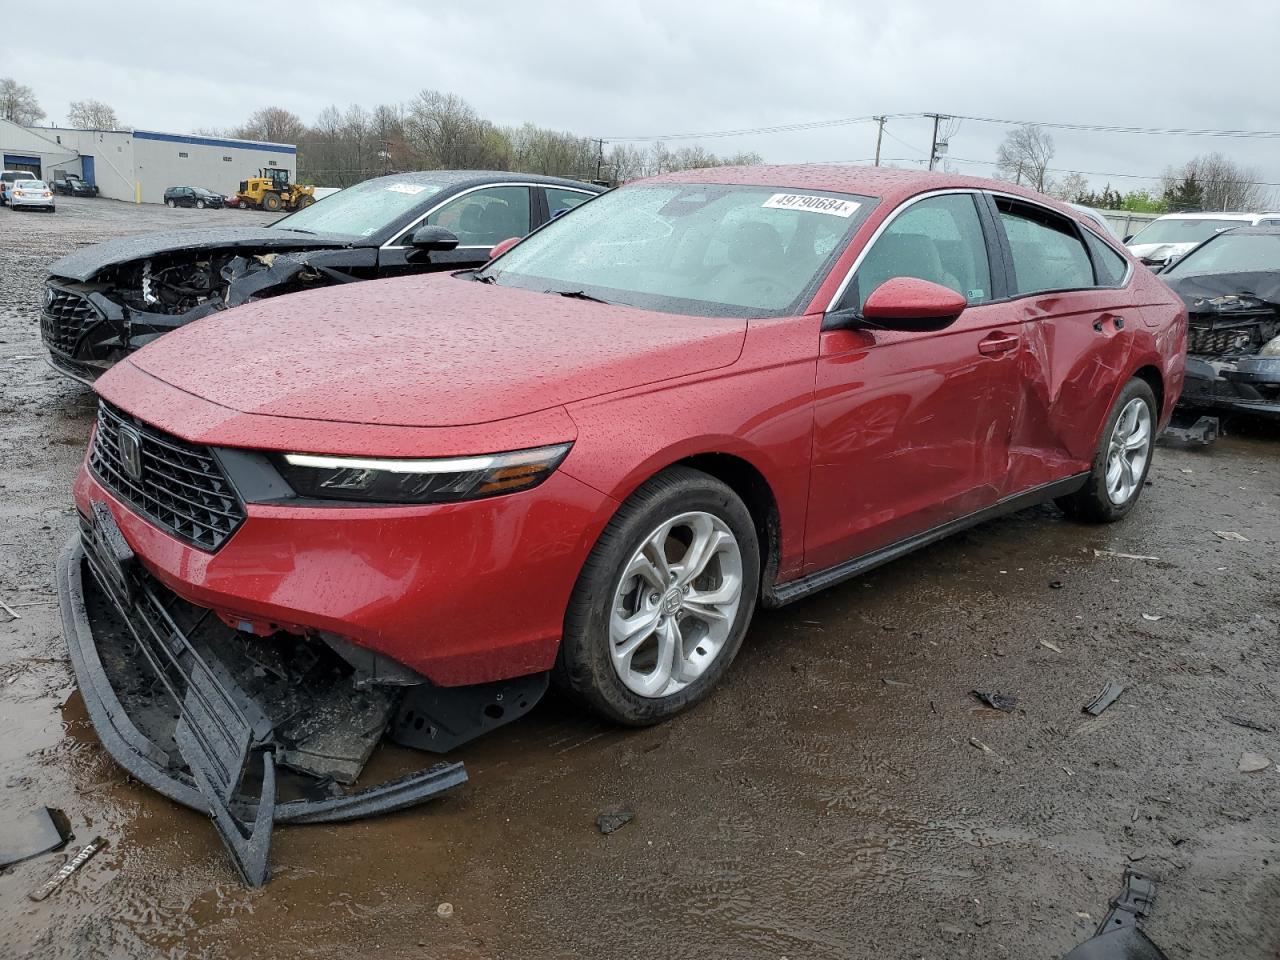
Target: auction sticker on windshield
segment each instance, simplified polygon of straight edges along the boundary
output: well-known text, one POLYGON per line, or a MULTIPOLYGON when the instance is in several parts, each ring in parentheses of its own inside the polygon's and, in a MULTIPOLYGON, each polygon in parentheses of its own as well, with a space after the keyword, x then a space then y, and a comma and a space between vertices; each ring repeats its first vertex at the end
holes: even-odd
POLYGON ((389 191, 415 195, 424 191, 426 187, 422 185, 402 183, 396 183, 385 188, 389 191))
POLYGON ((778 193, 773 195, 761 205, 765 209, 795 209, 821 213, 847 218, 854 214, 860 206, 859 202, 815 195, 778 193))

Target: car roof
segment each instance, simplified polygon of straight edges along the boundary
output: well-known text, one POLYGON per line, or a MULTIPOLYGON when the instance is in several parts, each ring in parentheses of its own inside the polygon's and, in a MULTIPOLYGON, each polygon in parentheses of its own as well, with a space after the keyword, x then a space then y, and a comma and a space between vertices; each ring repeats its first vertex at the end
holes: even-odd
POLYGON ((1271 236, 1280 236, 1280 226, 1250 225, 1246 225, 1240 227, 1232 228, 1216 235, 1220 236, 1228 234, 1235 236, 1243 235, 1250 236, 1256 235, 1271 236))
POLYGON ((897 200, 930 190, 951 189, 991 190, 1024 197, 1075 215, 1077 211, 1047 196, 1009 182, 950 173, 884 167, 826 164, 801 164, 797 165, 761 165, 703 168, 658 175, 643 182, 706 183, 821 190, 897 200))
POLYGON ((589 189, 594 192, 602 192, 605 188, 591 183, 566 178, 510 171, 474 170, 429 170, 398 173, 372 179, 435 185, 443 188, 466 187, 496 182, 519 182, 589 189))

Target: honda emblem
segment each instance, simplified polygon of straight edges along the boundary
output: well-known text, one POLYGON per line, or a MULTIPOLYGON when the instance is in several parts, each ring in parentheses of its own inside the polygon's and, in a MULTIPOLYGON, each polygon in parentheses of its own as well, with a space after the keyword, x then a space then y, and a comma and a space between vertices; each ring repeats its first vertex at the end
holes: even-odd
POLYGON ((143 470, 142 461, 142 441, 141 434, 133 427, 121 424, 118 436, 118 447, 122 470, 126 477, 135 482, 141 482, 143 470))

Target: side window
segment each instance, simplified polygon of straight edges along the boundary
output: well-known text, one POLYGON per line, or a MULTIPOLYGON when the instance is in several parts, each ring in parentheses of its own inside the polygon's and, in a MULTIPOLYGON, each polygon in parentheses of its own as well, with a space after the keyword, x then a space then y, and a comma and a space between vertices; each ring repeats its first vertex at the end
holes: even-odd
POLYGON ((1011 250, 1015 274, 1015 293, 1020 296, 1044 291, 1089 288, 1095 286, 1092 263, 1075 226, 1069 219, 1039 207, 998 197, 996 201, 1011 250))
POLYGON ((971 305, 991 300, 991 278, 985 238, 972 194, 948 194, 918 201, 901 212, 874 242, 861 264, 839 306, 861 309, 870 293, 887 280, 899 277, 910 277, 934 282, 964 295, 971 305))
POLYGON ((553 218, 557 215, 573 208, 590 199, 594 195, 572 190, 550 187, 545 187, 545 194, 548 207, 548 216, 553 218))
POLYGON ((1120 286, 1128 267, 1127 261, 1118 253, 1088 230, 1084 230, 1084 235, 1093 259, 1098 286, 1120 286))
POLYGON ((473 246, 492 246, 510 237, 522 237, 530 233, 530 192, 528 187, 496 186, 473 191, 447 203, 428 217, 424 223, 444 227, 458 236, 460 247, 473 246))

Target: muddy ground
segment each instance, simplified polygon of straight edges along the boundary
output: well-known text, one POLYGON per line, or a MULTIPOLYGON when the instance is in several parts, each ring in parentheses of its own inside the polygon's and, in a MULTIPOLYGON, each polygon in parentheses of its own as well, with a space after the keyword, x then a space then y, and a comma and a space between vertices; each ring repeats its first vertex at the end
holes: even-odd
POLYGON ((1242 751, 1280 757, 1280 432, 1242 423, 1209 450, 1160 450, 1142 504, 1126 522, 1104 528, 1075 525, 1046 507, 985 525, 786 610, 760 616, 724 686, 698 710, 654 730, 619 731, 549 698, 528 718, 462 750, 472 781, 458 793, 416 811, 347 826, 281 828, 275 836, 272 882, 260 891, 240 887, 208 822, 130 781, 99 746, 71 677, 53 598, 53 561, 74 527, 69 489, 91 423, 92 395, 42 363, 35 303, 46 263, 80 245, 124 233, 187 224, 258 222, 259 213, 188 211, 64 198, 56 215, 0 210, 0 594, 22 617, 0 626, 0 827, 37 804, 64 809, 81 844, 100 834, 111 846, 44 903, 25 898, 67 855, 51 853, 0 874, 0 954, 6 957, 771 958, 1058 957, 1092 932, 1130 861, 1161 881, 1149 932, 1172 958, 1277 958, 1280 949, 1280 772, 1239 773, 1242 751), (1126 684, 1121 700, 1095 720, 1080 710, 1108 677, 1126 684), (608 837, 596 832, 596 814, 617 804, 634 809, 634 821, 608 837), (1017 696, 1012 716, 979 707, 968 695, 974 687, 1017 696), (1095 549, 1159 557, 1158 561, 1097 557, 1095 549), (1273 733, 1236 727, 1223 714, 1249 718, 1273 733), (1248 542, 1223 541, 1214 531, 1238 531, 1248 542))

